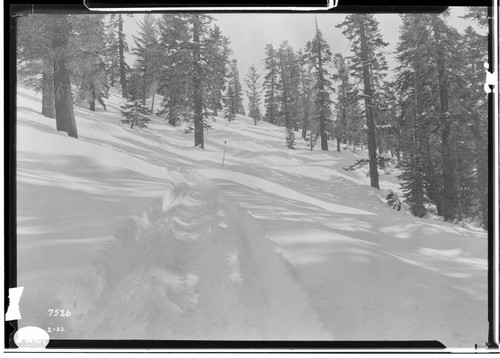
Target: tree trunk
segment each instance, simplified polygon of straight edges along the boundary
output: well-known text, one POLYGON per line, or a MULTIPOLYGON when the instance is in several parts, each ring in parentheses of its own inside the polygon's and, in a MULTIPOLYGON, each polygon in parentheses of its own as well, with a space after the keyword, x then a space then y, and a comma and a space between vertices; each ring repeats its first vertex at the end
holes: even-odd
POLYGON ((371 186, 379 189, 379 181, 377 165, 376 148, 376 140, 374 118, 372 103, 373 93, 372 93, 370 73, 368 65, 368 53, 366 37, 364 25, 361 19, 358 19, 358 25, 360 33, 361 45, 361 58, 363 65, 363 73, 365 108, 368 131, 367 129, 369 158, 370 176, 370 182, 371 186))
POLYGON ((96 109, 96 97, 95 93, 94 88, 91 88, 91 97, 89 101, 89 108, 91 111, 95 111, 96 109))
POLYGON ((285 71, 281 52, 279 52, 280 60, 279 58, 280 64, 281 74, 283 89, 282 103, 283 105, 285 120, 285 126, 286 140, 288 148, 292 148, 293 144, 289 142, 289 139, 290 131, 293 130, 290 124, 289 112, 288 107, 288 91, 285 71))
POLYGON ((153 113, 154 109, 155 98, 156 86, 156 79, 154 75, 153 78, 151 92, 152 90, 152 100, 151 109, 151 113, 153 113))
POLYGON ((73 100, 71 90, 70 73, 68 68, 66 55, 70 30, 70 25, 67 16, 63 16, 60 21, 55 26, 53 42, 53 48, 57 55, 54 61, 54 97, 55 107, 56 127, 58 131, 63 131, 72 137, 78 138, 77 128, 73 108, 73 100))
POLYGON ((194 65, 193 83, 194 91, 193 99, 194 111, 194 128, 195 146, 198 146, 204 150, 204 128, 202 110, 202 89, 201 82, 202 70, 200 60, 200 19, 198 13, 193 16, 193 39, 194 45, 193 49, 194 65))
POLYGON ((322 55, 321 51, 319 33, 318 27, 316 22, 317 53, 318 55, 318 72, 319 76, 318 80, 319 90, 319 121, 321 144, 321 149, 327 151, 328 151, 328 145, 327 141, 328 137, 326 129, 326 120, 325 107, 326 103, 325 98, 325 94, 323 71, 322 55))
POLYGON ((123 22, 122 16, 123 15, 119 14, 119 22, 118 20, 119 26, 119 52, 120 74, 120 82, 122 89, 122 98, 123 98, 127 97, 127 93, 126 72, 125 68, 124 47, 123 22))
POLYGON ((337 150, 340 154, 341 150, 341 138, 339 137, 337 137, 337 150))
POLYGON ((446 77, 444 56, 440 31, 437 24, 437 15, 432 15, 432 24, 434 32, 434 37, 436 48, 436 53, 438 73, 439 88, 440 110, 439 116, 443 129, 441 133, 442 157, 442 172, 443 188, 441 197, 443 214, 445 220, 453 220, 456 216, 457 201, 455 175, 455 167, 449 142, 451 130, 449 114, 448 91, 448 82, 446 77))
POLYGON ((56 127, 58 131, 63 131, 72 137, 78 138, 77 128, 76 125, 73 108, 73 100, 71 90, 70 75, 65 56, 61 54, 55 62, 54 79, 55 114, 56 118, 56 127))
POLYGON ((303 121, 302 133, 302 137, 305 141, 307 138, 308 122, 306 118, 305 117, 303 121))
POLYGON ((478 170, 478 179, 479 199, 481 208, 482 216, 482 220, 483 228, 488 229, 488 223, 489 215, 488 217, 489 206, 488 199, 489 201, 488 190, 488 156, 489 154, 487 148, 484 144, 484 142, 480 143, 476 142, 476 159, 478 170))
POLYGON ((55 113, 54 92, 54 88, 53 71, 51 75, 51 73, 45 70, 42 75, 42 114, 46 117, 51 118, 55 118, 55 113))
POLYGON ((176 117, 176 111, 174 111, 175 106, 175 102, 176 100, 174 94, 171 93, 170 96, 169 103, 168 122, 171 126, 175 127, 176 125, 177 118, 176 117))
POLYGON ((382 157, 384 151, 383 148, 382 143, 382 139, 380 133, 379 134, 377 137, 378 144, 378 148, 379 156, 382 157))

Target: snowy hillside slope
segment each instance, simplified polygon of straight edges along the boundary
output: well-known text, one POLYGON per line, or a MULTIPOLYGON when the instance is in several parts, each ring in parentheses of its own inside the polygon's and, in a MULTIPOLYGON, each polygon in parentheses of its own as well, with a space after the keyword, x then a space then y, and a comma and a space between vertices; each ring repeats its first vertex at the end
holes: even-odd
MULTIPOLYGON (((295 150, 285 149, 283 129, 263 122, 254 127, 252 119, 240 116, 231 124, 218 117, 213 130, 205 133, 205 150, 194 148, 192 135, 184 134, 183 127, 173 128, 156 117, 147 129, 130 129, 120 123, 119 107, 122 100, 114 93, 107 104, 108 112, 75 109, 80 138, 76 140, 56 131, 54 121, 40 115, 41 95, 19 87, 17 101, 18 286, 24 286, 20 326, 65 327, 64 332, 51 332, 51 338, 247 339, 438 340, 450 347, 469 347, 486 341, 487 328, 486 233, 435 220, 419 219, 387 207, 362 171, 343 171, 361 157, 362 153, 309 151, 302 141, 295 150), (70 309, 71 317, 47 317, 48 308, 70 309), (221 164, 225 140, 227 144, 224 168, 221 164)), ((399 190, 394 174, 381 175, 381 189, 399 190)))

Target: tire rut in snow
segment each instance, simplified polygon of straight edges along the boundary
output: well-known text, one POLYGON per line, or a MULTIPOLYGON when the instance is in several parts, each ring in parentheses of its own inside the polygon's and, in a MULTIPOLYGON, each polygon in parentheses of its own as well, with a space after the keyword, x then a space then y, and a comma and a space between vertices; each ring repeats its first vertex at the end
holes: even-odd
POLYGON ((290 275, 290 271, 281 257, 276 254, 272 245, 256 221, 244 210, 228 201, 218 188, 200 174, 176 175, 173 189, 161 200, 156 201, 140 215, 130 220, 116 235, 116 239, 102 256, 96 278, 95 298, 90 310, 83 315, 84 321, 80 334, 111 339, 253 339, 331 339, 322 327, 306 296, 290 275))

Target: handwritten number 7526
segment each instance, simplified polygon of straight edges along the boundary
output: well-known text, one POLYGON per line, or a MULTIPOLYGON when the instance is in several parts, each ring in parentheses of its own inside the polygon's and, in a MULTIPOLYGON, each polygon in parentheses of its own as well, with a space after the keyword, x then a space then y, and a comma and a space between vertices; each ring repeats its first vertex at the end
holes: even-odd
POLYGON ((49 317, 58 317, 56 316, 63 317, 69 317, 71 316, 71 312, 69 310, 59 309, 48 309, 49 317))

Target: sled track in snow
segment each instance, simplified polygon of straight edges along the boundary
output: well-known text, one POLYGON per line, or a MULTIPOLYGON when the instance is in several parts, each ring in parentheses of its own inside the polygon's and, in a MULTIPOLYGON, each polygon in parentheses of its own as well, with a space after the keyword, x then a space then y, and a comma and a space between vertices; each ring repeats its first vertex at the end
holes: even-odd
POLYGON ((131 219, 116 235, 116 239, 100 259, 100 269, 96 274, 99 284, 95 291, 91 309, 84 315, 94 336, 103 339, 123 338, 146 339, 193 339, 242 340, 252 339, 295 340, 316 340, 332 338, 322 327, 305 294, 293 278, 291 270, 277 253, 265 234, 251 215, 230 201, 205 177, 198 173, 178 174, 172 189, 162 199, 158 200, 136 217, 131 219))

